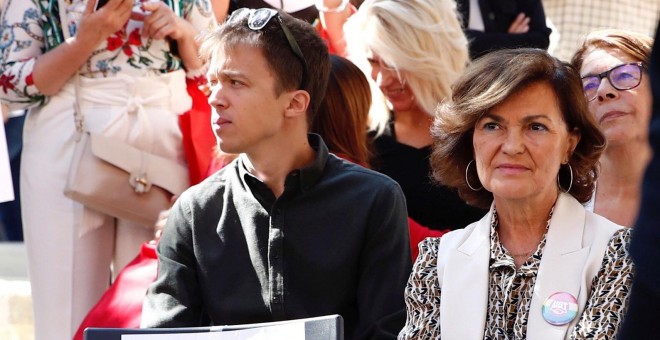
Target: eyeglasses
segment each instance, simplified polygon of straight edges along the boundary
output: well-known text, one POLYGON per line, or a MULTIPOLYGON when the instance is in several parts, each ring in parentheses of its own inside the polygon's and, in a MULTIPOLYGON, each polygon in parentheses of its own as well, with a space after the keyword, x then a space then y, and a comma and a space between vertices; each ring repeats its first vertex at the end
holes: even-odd
POLYGON ((276 18, 284 34, 293 53, 300 61, 302 65, 302 77, 299 89, 304 89, 307 82, 308 67, 302 52, 296 40, 291 32, 281 18, 277 10, 269 8, 250 9, 246 8, 240 8, 232 13, 228 20, 228 22, 243 20, 248 15, 248 19, 247 23, 249 28, 254 31, 258 31, 263 29, 268 24, 272 18, 276 18))
POLYGON ((641 62, 630 63, 619 65, 599 74, 582 77, 583 89, 587 100, 592 101, 596 99, 598 90, 602 79, 606 77, 612 86, 613 87, 618 90, 629 90, 637 87, 641 83, 642 75, 642 71, 647 69, 645 65, 641 62))

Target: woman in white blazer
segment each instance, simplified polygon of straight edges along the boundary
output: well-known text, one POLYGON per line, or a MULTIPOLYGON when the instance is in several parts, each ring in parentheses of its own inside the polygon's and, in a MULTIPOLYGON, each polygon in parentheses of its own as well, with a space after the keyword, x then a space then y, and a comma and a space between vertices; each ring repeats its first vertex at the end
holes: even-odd
POLYGON ((590 199, 598 173, 598 159, 607 142, 588 110, 578 72, 571 66, 552 57, 542 50, 520 49, 493 52, 473 63, 455 84, 451 100, 440 107, 433 127, 434 149, 431 161, 435 179, 457 189, 468 204, 491 209, 480 221, 436 239, 426 239, 420 246, 420 253, 406 288, 407 323, 399 335, 399 339, 526 339, 613 338, 623 317, 632 276, 632 263, 627 251, 630 231, 586 210, 582 204, 590 199))

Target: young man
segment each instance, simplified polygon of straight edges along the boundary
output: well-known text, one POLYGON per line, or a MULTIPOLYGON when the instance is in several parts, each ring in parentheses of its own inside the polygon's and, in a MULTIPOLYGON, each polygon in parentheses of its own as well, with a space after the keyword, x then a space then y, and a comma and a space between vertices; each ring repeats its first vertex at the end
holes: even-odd
POLYGON ((238 11, 203 43, 202 54, 210 58, 208 77, 212 92, 209 101, 213 109, 212 123, 220 149, 228 153, 242 153, 234 162, 182 195, 173 208, 158 247, 159 261, 158 279, 149 289, 142 320, 142 327, 172 327, 237 324, 285 320, 332 314, 343 315, 346 339, 393 338, 405 321, 403 292, 411 267, 405 201, 399 186, 387 177, 330 155, 320 136, 307 133, 308 126, 324 95, 330 67, 328 49, 310 25, 271 9, 238 11))

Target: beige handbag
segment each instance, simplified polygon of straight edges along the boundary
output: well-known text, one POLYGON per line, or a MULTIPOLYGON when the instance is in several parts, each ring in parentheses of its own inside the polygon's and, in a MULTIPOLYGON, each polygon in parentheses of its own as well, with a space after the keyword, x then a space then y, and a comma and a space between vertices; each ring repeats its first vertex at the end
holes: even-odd
POLYGON ((94 210, 117 218, 136 222, 151 228, 157 220, 159 212, 169 208, 172 195, 182 193, 188 186, 188 175, 187 168, 174 161, 142 151, 118 139, 86 131, 84 125, 84 116, 80 109, 79 76, 76 76, 76 89, 75 120, 78 136, 72 161, 64 192, 66 196, 94 210))

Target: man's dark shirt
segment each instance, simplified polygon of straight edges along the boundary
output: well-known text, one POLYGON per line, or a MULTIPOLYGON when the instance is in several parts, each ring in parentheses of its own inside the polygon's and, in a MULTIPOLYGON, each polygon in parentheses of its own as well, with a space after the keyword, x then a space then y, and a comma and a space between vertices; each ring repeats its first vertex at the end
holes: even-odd
POLYGON ((247 171, 243 162, 243 155, 222 170, 183 194, 173 208, 158 246, 159 264, 158 279, 149 289, 143 312, 142 327, 183 327, 208 325, 221 325, 266 322, 334 314, 343 315, 346 339, 383 338, 394 337, 405 322, 403 292, 411 267, 405 200, 398 183, 385 176, 328 154, 327 148, 319 136, 310 134, 309 140, 317 155, 312 164, 287 175, 283 194, 277 200, 266 185, 247 171))

